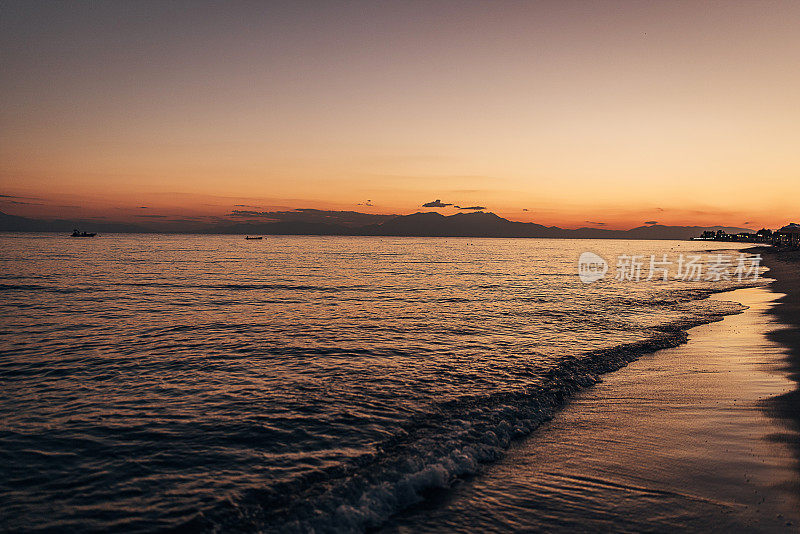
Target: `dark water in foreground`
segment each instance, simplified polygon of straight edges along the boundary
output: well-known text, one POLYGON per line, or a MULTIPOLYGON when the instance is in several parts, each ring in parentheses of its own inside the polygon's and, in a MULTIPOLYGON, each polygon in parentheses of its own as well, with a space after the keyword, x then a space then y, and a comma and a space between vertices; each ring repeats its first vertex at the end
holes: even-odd
POLYGON ((511 440, 530 433, 572 392, 639 354, 682 342, 685 328, 741 310, 736 304, 701 299, 710 291, 733 287, 729 282, 621 282, 610 279, 584 286, 576 275, 576 260, 582 251, 595 251, 613 262, 617 254, 677 255, 715 244, 683 242, 313 237, 272 237, 249 242, 238 236, 108 235, 86 240, 49 235, 0 235, 0 501, 3 505, 0 529, 69 531, 190 529, 236 531, 360 530, 381 524, 391 514, 420 500, 426 489, 447 487, 454 477, 477 472, 479 464, 499 458, 511 440))

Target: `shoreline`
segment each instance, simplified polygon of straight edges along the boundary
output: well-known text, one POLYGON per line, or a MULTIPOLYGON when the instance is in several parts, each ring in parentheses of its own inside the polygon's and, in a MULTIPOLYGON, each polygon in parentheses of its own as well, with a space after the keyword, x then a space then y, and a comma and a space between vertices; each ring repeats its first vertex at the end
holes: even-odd
MULTIPOLYGON (((384 516, 377 520, 372 518, 355 520, 357 524, 369 531, 391 530, 395 517, 403 517, 418 510, 437 505, 439 494, 450 491, 453 487, 477 477, 498 463, 502 463, 509 454, 529 440, 563 410, 568 408, 575 397, 585 394, 608 376, 613 375, 642 359, 660 352, 685 346, 693 329, 721 322, 730 316, 742 315, 748 307, 743 305, 740 310, 722 312, 709 316, 702 320, 683 320, 656 329, 649 339, 624 344, 608 349, 600 349, 587 353, 585 358, 578 360, 571 358, 564 359, 560 364, 558 378, 554 378, 552 387, 545 389, 542 397, 530 400, 530 405, 535 413, 516 421, 517 428, 513 433, 497 432, 500 452, 474 458, 474 466, 465 467, 448 456, 443 459, 444 463, 453 465, 455 470, 449 470, 444 480, 440 476, 432 480, 427 474, 429 468, 438 466, 425 464, 422 471, 408 473, 400 481, 399 486, 405 486, 409 480, 413 480, 413 490, 422 500, 408 504, 400 504, 393 512, 382 509, 370 514, 384 516)), ((693 300, 713 299, 739 304, 719 297, 741 289, 711 289, 702 290, 693 300)), ((371 487, 362 493, 368 497, 376 491, 387 491, 394 483, 383 484, 381 490, 371 487)), ((362 496, 358 502, 373 500, 362 496)), ((475 444, 467 443, 465 448, 470 449, 475 444)), ((492 437, 491 446, 498 445, 492 437)), ((757 286, 745 289, 761 289, 757 286)), ((332 514, 338 517, 340 510, 332 514)), ((487 443, 477 443, 478 447, 487 443)))
MULTIPOLYGON (((788 445, 792 447, 800 470, 800 250, 777 249, 772 247, 756 247, 751 250, 761 254, 765 265, 769 270, 766 275, 774 280, 768 287, 780 295, 770 313, 780 321, 782 327, 769 333, 769 338, 785 347, 787 352, 782 368, 794 385, 794 389, 784 394, 765 401, 765 407, 775 415, 789 422, 793 432, 785 436, 788 445)), ((800 496, 800 480, 793 489, 800 496)))
POLYGON ((786 326, 771 333, 770 338, 786 346, 789 352, 789 357, 786 362, 786 369, 791 380, 797 384, 797 389, 783 397, 782 401, 788 409, 788 413, 796 419, 800 428, 800 250, 783 250, 764 247, 757 247, 749 250, 756 251, 761 254, 765 265, 770 269, 765 275, 774 280, 769 286, 774 292, 782 294, 776 301, 776 305, 770 312, 786 326))
POLYGON ((505 458, 470 480, 458 483, 452 490, 433 497, 431 502, 399 514, 385 525, 385 531, 466 530, 477 524, 485 530, 603 528, 662 531, 677 528, 698 530, 722 525, 772 531, 800 524, 792 511, 797 509, 798 483, 797 412, 787 421, 796 396, 797 376, 784 363, 794 357, 793 348, 781 349, 787 337, 784 316, 793 309, 784 305, 789 298, 777 295, 779 288, 793 289, 778 269, 766 276, 783 280, 765 288, 750 288, 715 294, 709 298, 724 300, 744 296, 752 300, 743 314, 727 316, 722 321, 691 328, 689 343, 641 357, 626 368, 605 376, 603 382, 576 395, 553 419, 523 441, 512 446, 505 458), (733 377, 739 377, 736 386, 721 387, 733 377), (653 390, 666 396, 652 399, 653 390), (744 486, 752 493, 730 489, 744 486), (753 354, 757 361, 744 363, 753 354), (788 498, 794 505, 784 506, 788 498))

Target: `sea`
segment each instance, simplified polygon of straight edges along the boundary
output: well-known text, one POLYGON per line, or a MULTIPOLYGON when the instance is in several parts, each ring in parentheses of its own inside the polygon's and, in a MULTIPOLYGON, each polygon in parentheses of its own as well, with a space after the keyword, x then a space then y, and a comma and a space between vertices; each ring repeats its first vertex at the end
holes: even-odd
POLYGON ((761 283, 731 275, 682 279, 675 272, 688 257, 699 256, 706 267, 725 253, 736 266, 737 244, 693 241, 663 241, 305 236, 265 236, 263 240, 244 240, 244 236, 108 234, 86 239, 52 234, 0 234, 0 530, 35 532, 359 532, 379 530, 393 514, 424 501, 431 491, 444 492, 457 480, 489 470, 513 441, 525 439, 576 393, 643 354, 684 343, 687 329, 744 310, 739 303, 705 298, 712 293, 761 283), (607 275, 588 284, 579 278, 579 258, 588 251, 607 261, 607 275), (653 259, 672 271, 650 276, 653 259), (641 270, 623 273, 639 260, 641 270))

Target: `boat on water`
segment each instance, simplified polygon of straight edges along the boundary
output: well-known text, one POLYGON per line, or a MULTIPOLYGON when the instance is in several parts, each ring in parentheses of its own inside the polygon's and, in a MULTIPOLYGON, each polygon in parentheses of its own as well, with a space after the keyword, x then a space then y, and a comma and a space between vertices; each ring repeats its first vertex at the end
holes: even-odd
POLYGON ((246 236, 245 239, 248 240, 262 240, 263 238, 263 236, 246 236))
POLYGON ((73 234, 72 232, 71 237, 92 237, 96 236, 96 233, 93 233, 81 232, 77 229, 73 229, 73 234))

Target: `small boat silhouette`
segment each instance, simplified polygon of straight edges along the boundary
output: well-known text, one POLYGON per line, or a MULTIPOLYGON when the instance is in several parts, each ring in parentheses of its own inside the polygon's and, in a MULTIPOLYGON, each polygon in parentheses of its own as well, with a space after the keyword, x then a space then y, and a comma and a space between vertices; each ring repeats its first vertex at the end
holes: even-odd
POLYGON ((73 234, 72 232, 71 237, 92 237, 96 236, 96 233, 79 232, 79 230, 77 229, 73 229, 73 234))
POLYGON ((245 239, 248 240, 259 240, 263 239, 263 236, 257 236, 252 237, 250 236, 246 236, 245 239))

